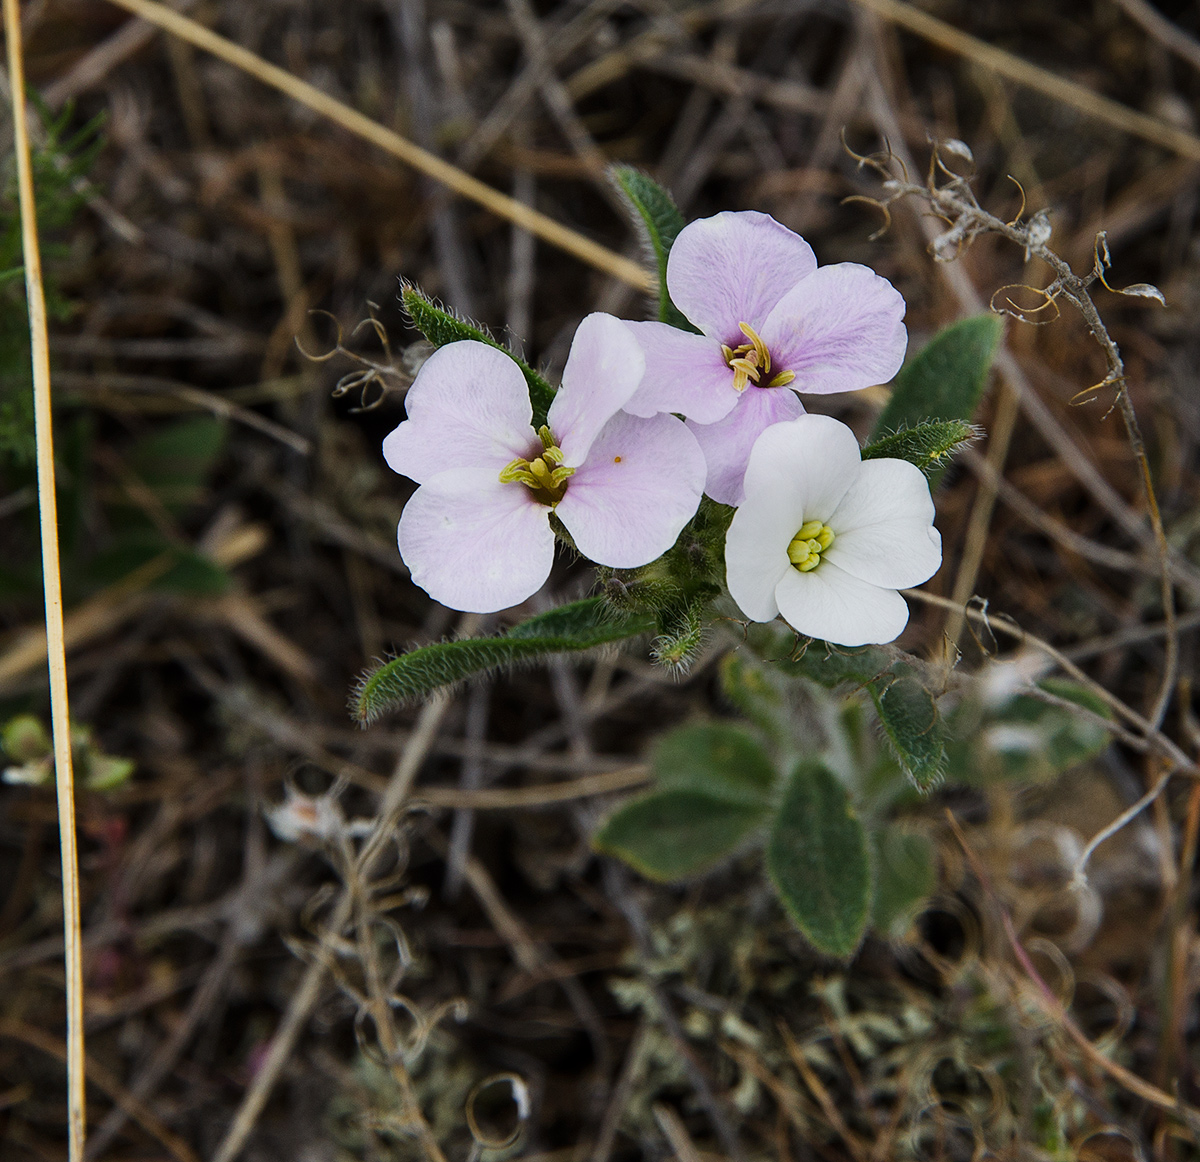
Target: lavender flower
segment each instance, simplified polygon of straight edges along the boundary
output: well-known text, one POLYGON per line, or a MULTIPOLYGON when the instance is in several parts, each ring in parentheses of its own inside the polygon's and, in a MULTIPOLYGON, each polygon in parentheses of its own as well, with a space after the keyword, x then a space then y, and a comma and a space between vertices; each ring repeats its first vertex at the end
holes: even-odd
POLYGON ((407 419, 384 440, 384 454, 390 467, 421 485, 405 506, 398 529, 399 549, 417 584, 448 607, 471 612, 493 612, 520 603, 538 590, 550 574, 556 540, 548 518, 555 513, 583 555, 600 564, 624 568, 645 565, 669 549, 698 507, 705 474, 704 458, 694 436, 670 414, 639 419, 620 411, 641 382, 645 361, 628 324, 599 312, 585 318, 578 328, 546 426, 535 432, 526 382, 516 364, 503 352, 478 341, 461 341, 442 347, 424 364, 406 398, 407 419))
POLYGON ((658 322, 631 323, 646 357, 646 380, 624 409, 640 417, 668 411, 684 414, 708 461, 705 491, 717 501, 736 505, 742 500, 742 478, 753 443, 768 425, 797 418, 805 410, 793 392, 824 394, 856 390, 889 380, 901 366, 906 346, 903 299, 890 283, 861 264, 843 263, 818 268, 810 245, 765 213, 725 212, 692 222, 679 233, 668 259, 667 283, 673 302, 703 334, 695 335, 658 322))

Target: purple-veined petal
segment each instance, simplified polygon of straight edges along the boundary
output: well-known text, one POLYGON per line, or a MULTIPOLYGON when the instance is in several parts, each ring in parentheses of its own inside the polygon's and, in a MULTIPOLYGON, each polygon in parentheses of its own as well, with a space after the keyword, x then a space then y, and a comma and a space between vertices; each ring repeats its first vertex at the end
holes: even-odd
POLYGON ((610 420, 593 443, 586 462, 577 469, 555 511, 572 536, 581 553, 597 563, 620 569, 648 564, 672 546, 699 506, 705 474, 704 458, 693 436, 682 422, 669 414, 640 419, 620 412, 610 420))
POLYGON ((550 575, 555 545, 546 507, 538 503, 522 483, 500 483, 490 468, 442 472, 422 485, 407 502, 399 521, 398 540, 401 556, 410 569, 413 581, 443 605, 466 612, 489 613, 515 606, 535 593, 550 575))
POLYGON ((499 472, 516 457, 528 457, 540 444, 531 426, 532 411, 526 381, 514 361, 503 352, 477 341, 460 341, 441 347, 425 362, 405 398, 408 419, 387 435, 383 445, 383 454, 390 468, 422 484, 448 469, 480 467, 499 472))
POLYGON ((583 463, 593 441, 604 426, 634 394, 643 378, 645 359, 629 325, 611 315, 598 312, 586 317, 577 328, 562 376, 562 385, 549 409, 548 423, 564 456, 564 463, 573 467, 583 463))
POLYGON ((723 419, 715 423, 704 425, 689 421, 688 426, 696 437, 704 453, 707 465, 706 493, 721 503, 740 506, 743 496, 743 479, 754 443, 769 426, 794 419, 804 414, 804 408, 794 393, 786 388, 762 389, 749 385, 732 411, 723 419))
POLYGON ((864 266, 850 262, 822 267, 788 292, 773 309, 759 332, 771 355, 773 369, 794 371, 796 379, 789 385, 798 392, 822 394, 857 390, 890 380, 902 364, 908 338, 903 322, 905 307, 904 299, 888 281, 864 266))
POLYGON ((934 507, 925 478, 914 465, 893 458, 863 461, 857 477, 828 520, 836 538, 824 554, 824 559, 859 579, 875 585, 898 589, 924 583, 939 569, 942 559, 940 534, 933 526, 934 507))
POLYGON ((777 303, 802 280, 811 275, 818 265, 808 242, 766 214, 753 211, 727 211, 691 222, 679 233, 668 257, 667 282, 671 298, 680 311, 707 336, 734 347, 746 341, 738 326, 743 321, 757 331, 777 303))
POLYGON ((823 561, 814 570, 804 573, 790 567, 778 583, 775 594, 781 615, 799 633, 843 646, 891 643, 902 632, 908 621, 909 611, 904 598, 893 589, 872 585, 845 572, 829 561, 823 561))
POLYGON ((733 386, 733 372, 726 362, 718 342, 706 336, 689 333, 660 322, 633 322, 627 324, 633 331, 645 356, 646 368, 642 383, 623 409, 631 414, 646 417, 666 412, 680 413, 700 423, 713 423, 727 415, 741 398, 733 386))

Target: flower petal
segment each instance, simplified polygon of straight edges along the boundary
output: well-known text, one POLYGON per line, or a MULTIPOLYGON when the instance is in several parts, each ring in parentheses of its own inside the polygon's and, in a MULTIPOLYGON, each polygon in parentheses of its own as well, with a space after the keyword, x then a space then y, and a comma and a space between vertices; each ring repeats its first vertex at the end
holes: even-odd
POLYGON ((799 520, 793 535, 803 523, 815 519, 827 522, 858 475, 861 465, 859 445, 852 431, 844 424, 829 416, 806 414, 788 423, 776 425, 763 432, 752 451, 745 477, 746 504, 788 504, 792 515, 799 520))
POLYGON ((850 575, 829 561, 824 561, 815 569, 805 574, 789 567, 776 588, 776 599, 782 616, 797 632, 835 644, 849 646, 887 643, 897 638, 907 624, 909 613, 905 599, 893 589, 875 586, 850 575))
POLYGON ((739 505, 743 498, 743 480, 752 449, 756 441, 769 426, 795 419, 804 414, 803 406, 793 392, 785 388, 764 389, 748 386, 732 411, 723 419, 715 423, 704 425, 689 421, 688 426, 696 437, 704 453, 707 465, 707 477, 705 489, 709 496, 721 503, 739 505))
POLYGON ((555 511, 572 536, 581 553, 599 564, 622 568, 645 565, 670 548, 699 505, 705 473, 704 458, 693 436, 681 421, 667 414, 644 419, 618 412, 598 435, 584 464, 577 469, 555 511))
POLYGON ((383 454, 390 468, 423 484, 439 473, 456 468, 485 467, 495 475, 516 457, 528 457, 539 441, 531 427, 532 412, 526 382, 515 362, 503 352, 478 341, 460 341, 441 347, 425 362, 405 398, 408 419, 389 434, 383 444, 383 454))
POLYGON ((549 409, 548 422, 569 467, 582 464, 594 439, 604 426, 628 401, 641 383, 645 369, 645 357, 629 325, 611 315, 598 312, 586 317, 577 328, 562 376, 562 385, 549 409))
POLYGON ((770 313, 760 333, 772 356, 773 368, 795 372, 796 378, 789 386, 802 393, 830 393, 857 390, 890 380, 902 364, 908 338, 903 321, 906 306, 902 297, 888 281, 864 266, 848 262, 822 267, 783 297, 770 313))
POLYGON ((858 476, 828 520, 836 538, 824 555, 826 560, 859 579, 876 585, 899 589, 924 583, 939 569, 942 559, 940 534, 933 526, 935 511, 926 479, 914 465, 894 458, 863 461, 858 476))
POLYGON ((554 541, 546 507, 535 501, 527 488, 519 483, 500 483, 490 468, 443 472, 424 483, 407 502, 399 521, 398 538, 401 555, 411 571, 413 581, 443 605, 467 612, 487 613, 505 609, 524 601, 539 589, 549 575, 553 561, 554 541))
POLYGON ((627 324, 634 332, 646 360, 646 370, 641 385, 624 407, 630 414, 646 417, 665 412, 681 413, 700 423, 713 423, 727 415, 738 402, 740 395, 733 387, 733 374, 717 342, 707 336, 692 334, 660 322, 633 322, 627 324))
POLYGON ((707 336, 734 347, 746 341, 737 324, 745 322, 758 331, 773 308, 793 287, 816 270, 816 259, 808 242, 766 214, 751 211, 726 211, 688 224, 678 235, 668 258, 667 283, 671 298, 680 311, 707 336))
POLYGON ((788 547, 800 526, 794 506, 786 494, 780 494, 774 503, 746 503, 736 510, 727 533, 725 549, 726 581, 729 592, 743 614, 752 620, 764 622, 773 620, 779 612, 775 591, 785 572, 792 568, 787 555, 788 547))

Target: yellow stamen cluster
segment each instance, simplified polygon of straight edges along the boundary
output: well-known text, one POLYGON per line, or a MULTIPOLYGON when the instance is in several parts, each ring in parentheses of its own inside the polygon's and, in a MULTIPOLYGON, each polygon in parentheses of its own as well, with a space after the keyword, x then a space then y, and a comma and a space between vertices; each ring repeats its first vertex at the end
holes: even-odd
POLYGON ((835 538, 833 530, 818 520, 810 520, 803 525, 789 544, 787 554, 790 562, 799 572, 810 572, 821 563, 821 554, 830 547, 835 538))
POLYGON ((548 426, 543 426, 538 433, 544 449, 541 455, 530 460, 517 457, 500 472, 499 479, 502 483, 519 482, 530 488, 536 499, 553 508, 565 495, 567 480, 574 474, 575 469, 564 465, 562 452, 548 426))
POLYGON ((783 386, 795 380, 795 373, 787 370, 779 372, 764 385, 761 381, 771 372, 771 355, 764 342, 749 324, 742 322, 738 326, 749 341, 734 348, 721 344, 726 363, 735 372, 733 386, 740 393, 751 383, 758 386, 773 387, 783 386))

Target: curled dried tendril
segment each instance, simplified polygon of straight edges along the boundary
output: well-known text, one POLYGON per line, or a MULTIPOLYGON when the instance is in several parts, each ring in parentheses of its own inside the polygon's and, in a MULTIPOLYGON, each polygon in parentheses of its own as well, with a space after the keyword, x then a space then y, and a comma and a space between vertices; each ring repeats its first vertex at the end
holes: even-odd
POLYGON ((1001 286, 992 295, 989 305, 992 311, 1009 316, 1033 325, 1045 325, 1055 322, 1060 316, 1061 312, 1057 301, 1058 289, 1054 284, 1045 288, 1018 283, 1001 286), (1023 307, 1012 298, 1010 292, 1026 292, 1042 299, 1037 307, 1023 307), (1033 317, 1044 311, 1053 311, 1044 317, 1033 317))
POLYGON ((532 1105, 528 1088, 523 1078, 514 1073, 506 1072, 493 1075, 482 1080, 470 1092, 464 1107, 465 1118, 476 1147, 481 1150, 503 1150, 516 1143, 530 1115, 532 1105), (494 1091, 507 1086, 507 1095, 503 1097, 494 1091))
POLYGON ((403 350, 398 357, 394 354, 386 328, 376 315, 378 305, 368 301, 368 317, 360 321, 352 330, 351 337, 357 336, 364 327, 370 327, 383 349, 384 357, 382 361, 373 360, 344 346, 344 330, 339 320, 328 311, 316 309, 309 311, 310 316, 320 315, 332 320, 337 335, 333 345, 326 353, 306 352, 298 337, 295 344, 303 356, 312 362, 324 363, 341 354, 358 365, 358 369, 340 377, 332 391, 334 399, 356 392, 360 395, 358 405, 350 409, 352 414, 373 410, 381 404, 390 392, 407 388, 432 348, 423 341, 403 350))

